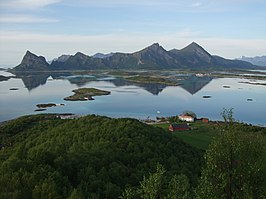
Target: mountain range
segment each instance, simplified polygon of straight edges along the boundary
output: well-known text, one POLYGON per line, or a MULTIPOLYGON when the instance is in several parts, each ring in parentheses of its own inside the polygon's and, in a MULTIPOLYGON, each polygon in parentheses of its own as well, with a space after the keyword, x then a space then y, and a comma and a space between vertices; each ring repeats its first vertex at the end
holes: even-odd
POLYGON ((237 58, 237 60, 246 61, 258 66, 265 66, 266 68, 266 56, 262 56, 248 57, 242 56, 241 58, 237 58))
POLYGON ((103 54, 99 53, 93 56, 89 56, 79 52, 74 55, 63 55, 56 59, 55 59, 49 64, 43 56, 38 56, 28 51, 26 53, 21 63, 12 70, 17 71, 46 71, 69 70, 86 70, 109 69, 147 70, 157 70, 180 69, 192 69, 201 70, 212 69, 216 70, 233 69, 248 69, 255 68, 256 66, 248 62, 237 60, 231 60, 209 54, 203 47, 194 42, 193 42, 181 50, 173 49, 169 51, 166 50, 157 43, 155 43, 137 52, 131 53, 117 53, 103 54))

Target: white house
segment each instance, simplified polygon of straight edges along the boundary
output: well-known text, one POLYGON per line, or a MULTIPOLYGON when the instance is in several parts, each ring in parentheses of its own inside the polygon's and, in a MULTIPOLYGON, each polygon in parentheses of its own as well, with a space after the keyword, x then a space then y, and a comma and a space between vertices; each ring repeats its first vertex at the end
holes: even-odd
POLYGON ((178 116, 180 120, 188 122, 194 122, 194 120, 195 118, 191 116, 185 115, 180 115, 182 116, 178 116))

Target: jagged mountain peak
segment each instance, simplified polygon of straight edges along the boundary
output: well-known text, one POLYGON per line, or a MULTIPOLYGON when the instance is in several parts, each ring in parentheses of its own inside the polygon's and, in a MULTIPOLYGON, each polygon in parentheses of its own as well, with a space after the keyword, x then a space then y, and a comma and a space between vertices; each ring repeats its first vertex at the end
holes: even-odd
POLYGON ((153 44, 145 48, 144 51, 145 49, 148 50, 154 50, 163 49, 163 47, 158 44, 160 43, 153 43, 153 44))
POLYGON ((27 49, 26 53, 23 58, 21 64, 20 64, 13 69, 20 71, 35 70, 40 70, 40 71, 44 70, 48 70, 49 66, 49 65, 46 61, 46 59, 42 56, 38 56, 28 50, 27 49))
POLYGON ((41 56, 38 56, 28 50, 27 49, 26 53, 23 58, 22 63, 24 62, 28 62, 30 60, 32 61, 33 60, 37 61, 36 60, 44 62, 45 64, 49 64, 45 62, 47 61, 46 60, 45 57, 41 56))
POLYGON ((204 48, 195 42, 190 43, 188 46, 187 46, 180 50, 181 51, 188 51, 192 52, 195 51, 193 52, 198 51, 202 51, 208 54, 209 54, 204 48))
POLYGON ((137 52, 136 52, 132 54, 138 55, 136 54, 141 54, 149 52, 150 53, 154 53, 159 54, 157 53, 162 54, 162 53, 165 54, 169 53, 163 48, 163 47, 158 44, 160 43, 155 43, 151 45, 137 52))
POLYGON ((83 57, 87 56, 86 57, 88 56, 86 55, 85 54, 81 52, 77 52, 74 56, 83 57))
POLYGON ((143 66, 145 65, 146 67, 163 68, 170 68, 174 66, 178 66, 180 64, 171 56, 170 56, 169 52, 165 50, 162 46, 159 45, 159 43, 155 43, 147 47, 140 51, 136 52, 132 54, 134 57, 138 59, 138 64, 143 66))
POLYGON ((27 49, 25 56, 30 55, 32 55, 37 56, 35 54, 28 50, 27 49))
POLYGON ((201 47, 202 48, 200 45, 193 41, 193 42, 188 45, 188 46, 201 47))
POLYGON ((154 43, 148 47, 160 47, 159 43, 157 42, 155 43, 154 43))
POLYGON ((178 51, 177 53, 181 54, 181 56, 185 57, 187 64, 191 64, 202 65, 203 63, 206 64, 206 63, 211 64, 212 60, 212 56, 202 47, 198 44, 194 42, 193 42, 184 48, 178 51))
POLYGON ((24 59, 24 61, 28 59, 36 58, 36 59, 40 58, 41 59, 44 61, 46 61, 46 59, 42 56, 38 56, 30 51, 28 50, 27 50, 25 55, 24 56, 22 62, 24 59))

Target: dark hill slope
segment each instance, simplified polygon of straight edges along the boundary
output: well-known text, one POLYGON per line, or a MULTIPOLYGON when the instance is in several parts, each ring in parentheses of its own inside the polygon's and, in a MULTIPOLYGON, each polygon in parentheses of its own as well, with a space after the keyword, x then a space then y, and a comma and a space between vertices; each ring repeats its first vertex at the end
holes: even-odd
POLYGON ((144 175, 148 175, 149 172, 154 171, 157 163, 161 163, 168 171, 167 175, 179 174, 181 173, 186 174, 194 185, 200 170, 202 153, 196 149, 191 147, 172 135, 159 128, 147 125, 133 119, 112 119, 105 117, 93 116, 89 116, 73 120, 62 120, 50 115, 36 115, 23 117, 0 126, 0 141, 3 147, 0 151, 0 198, 67 198, 71 196, 73 198, 117 198, 125 188, 126 184, 136 186, 142 179, 144 175))

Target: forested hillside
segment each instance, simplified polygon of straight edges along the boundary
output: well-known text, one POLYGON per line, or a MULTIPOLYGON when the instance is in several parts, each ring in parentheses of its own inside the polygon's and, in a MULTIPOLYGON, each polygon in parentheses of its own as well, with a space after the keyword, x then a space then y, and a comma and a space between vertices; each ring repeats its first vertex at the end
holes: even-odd
POLYGON ((117 198, 122 195, 126 187, 131 186, 138 186, 140 181, 151 172, 155 171, 159 162, 166 170, 166 180, 175 175, 183 174, 188 177, 189 181, 192 186, 196 186, 197 181, 203 161, 203 152, 188 145, 169 133, 158 127, 149 126, 133 119, 113 119, 93 115, 71 120, 62 120, 53 115, 37 115, 33 116, 26 116, 9 122, 0 126, 0 141, 1 145, 0 156, 0 198, 89 198, 117 198))
POLYGON ((154 199, 172 199, 176 198, 189 199, 194 198, 201 199, 212 198, 231 199, 254 198, 264 199, 266 195, 266 128, 237 123, 232 119, 232 109, 228 110, 224 109, 223 116, 226 123, 220 123, 216 128, 216 135, 206 151, 202 151, 187 144, 178 138, 176 134, 172 134, 162 128, 144 124, 134 119, 114 119, 92 115, 76 119, 61 120, 55 115, 43 115, 25 116, 15 120, 0 124, 0 198, 17 199, 33 198, 44 199, 56 199, 111 198, 137 199, 141 198, 154 199))

